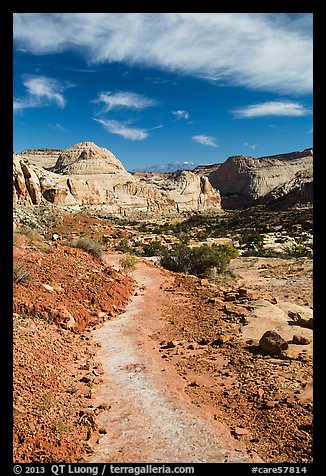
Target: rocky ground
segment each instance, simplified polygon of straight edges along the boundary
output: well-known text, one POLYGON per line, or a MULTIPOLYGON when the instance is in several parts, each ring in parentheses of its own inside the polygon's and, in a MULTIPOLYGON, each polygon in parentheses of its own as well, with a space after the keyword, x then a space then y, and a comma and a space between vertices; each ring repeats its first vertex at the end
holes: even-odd
MULTIPOLYGON (((310 258, 293 259, 240 257, 231 261, 230 267, 233 277, 222 283, 214 283, 191 276, 164 271, 159 303, 161 323, 160 328, 148 329, 155 357, 168 365, 184 383, 182 392, 191 403, 206 415, 207 421, 225 425, 229 434, 225 436, 239 443, 248 455, 256 455, 264 461, 279 462, 311 462, 312 455, 312 330, 299 324, 296 315, 312 313, 312 263, 310 258), (284 355, 270 356, 259 347, 259 339, 265 330, 277 330, 289 344, 284 355)), ((67 214, 39 237, 15 233, 14 263, 22 265, 27 274, 26 280, 14 283, 14 413, 14 445, 15 461, 78 461, 96 456, 96 449, 106 435, 106 430, 97 424, 115 411, 99 390, 106 378, 100 363, 99 352, 90 330, 121 314, 130 299, 133 289, 131 279, 82 250, 70 247, 68 243, 81 236, 96 238, 108 237, 107 249, 126 236, 123 227, 93 217, 67 214)), ((130 229, 130 235, 140 236, 130 229)))
POLYGON ((101 371, 94 360, 96 351, 89 332, 92 327, 121 313, 128 301, 132 288, 130 279, 106 266, 84 251, 37 237, 31 238, 15 232, 14 261, 14 272, 18 281, 14 283, 14 459, 18 462, 37 462, 77 461, 87 448, 87 442, 96 426, 88 414, 94 386, 99 383, 101 371))

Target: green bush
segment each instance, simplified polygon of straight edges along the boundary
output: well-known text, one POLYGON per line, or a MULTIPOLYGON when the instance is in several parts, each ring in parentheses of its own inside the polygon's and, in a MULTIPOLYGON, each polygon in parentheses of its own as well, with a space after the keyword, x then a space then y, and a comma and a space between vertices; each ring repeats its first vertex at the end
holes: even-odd
POLYGON ((231 259, 237 258, 239 255, 240 254, 238 249, 235 247, 233 243, 228 243, 224 244, 218 245, 221 252, 231 259))
POLYGON ((300 240, 296 241, 295 241, 289 245, 283 247, 283 251, 288 255, 292 257, 310 257, 312 254, 312 250, 305 243, 300 240))
POLYGON ((160 256, 165 248, 160 241, 156 240, 155 240, 151 242, 151 243, 143 245, 143 255, 148 257, 149 256, 160 256))
POLYGON ((172 271, 195 275, 199 277, 203 277, 209 274, 210 270, 214 269, 217 274, 224 273, 230 261, 231 257, 235 256, 237 250, 224 245, 215 245, 209 246, 205 244, 199 247, 191 248, 183 244, 174 244, 171 249, 165 249, 162 254, 161 265, 167 269, 172 271))
POLYGON ((178 243, 180 244, 174 244, 171 249, 166 249, 162 251, 161 265, 165 268, 172 271, 176 272, 189 273, 191 268, 190 263, 190 249, 188 246, 178 243))

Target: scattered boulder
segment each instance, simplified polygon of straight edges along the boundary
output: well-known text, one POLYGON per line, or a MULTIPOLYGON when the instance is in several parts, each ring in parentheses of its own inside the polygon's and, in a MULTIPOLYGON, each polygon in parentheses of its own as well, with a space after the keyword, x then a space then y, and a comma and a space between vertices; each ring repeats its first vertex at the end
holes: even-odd
POLYGON ((305 314, 305 313, 289 311, 288 314, 288 316, 299 324, 300 326, 305 327, 311 329, 313 329, 313 318, 308 315, 305 314))
POLYGON ((292 341, 293 343, 303 345, 307 345, 311 343, 311 340, 303 336, 299 335, 294 335, 292 341))
POLYGON ((284 350, 288 349, 288 344, 276 331, 269 330, 264 333, 259 342, 259 347, 270 355, 281 355, 284 350))

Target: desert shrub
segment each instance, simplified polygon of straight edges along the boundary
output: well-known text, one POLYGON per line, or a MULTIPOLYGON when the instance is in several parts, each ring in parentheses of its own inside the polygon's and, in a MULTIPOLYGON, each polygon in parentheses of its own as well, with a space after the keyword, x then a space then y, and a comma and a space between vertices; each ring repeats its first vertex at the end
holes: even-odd
POLYGON ((228 243, 224 244, 218 245, 219 248, 221 253, 224 253, 228 258, 233 259, 238 257, 240 253, 239 254, 239 250, 235 247, 233 243, 228 243))
POLYGON ((91 254, 95 257, 99 259, 101 259, 102 255, 101 249, 101 245, 99 242, 87 237, 80 237, 75 244, 75 248, 76 247, 85 251, 91 254))
POLYGON ((22 263, 14 263, 13 268, 13 282, 18 284, 25 283, 31 280, 31 276, 29 272, 22 263))
POLYGON ((165 248, 160 241, 156 240, 155 240, 151 242, 151 243, 143 245, 143 255, 148 257, 149 256, 160 256, 165 248))
POLYGON ((177 272, 189 273, 191 266, 191 257, 190 259, 191 250, 188 246, 179 243, 172 245, 171 249, 166 249, 162 251, 161 265, 165 268, 172 271, 177 272))
POLYGON ((217 245, 207 246, 209 245, 205 245, 198 247, 191 249, 191 273, 200 277, 204 276, 208 273, 210 269, 214 268, 216 273, 220 274, 225 271, 230 261, 230 258, 222 247, 217 245))
POLYGON ((119 263, 120 267, 125 274, 129 275, 130 273, 131 272, 135 270, 138 259, 136 256, 129 253, 126 253, 119 261, 119 263))
POLYGON ((307 244, 300 240, 293 242, 289 245, 283 247, 283 251, 289 256, 294 257, 309 257, 312 255, 312 251, 307 244))
POLYGON ((33 242, 37 241, 41 241, 44 239, 43 238, 37 229, 34 227, 26 225, 24 225, 17 229, 17 232, 25 236, 30 240, 33 242))
POLYGON ((127 253, 139 256, 139 253, 137 249, 134 247, 139 245, 135 244, 132 246, 127 239, 122 239, 115 245, 115 249, 118 251, 120 251, 123 253, 127 253))
POLYGON ((191 248, 183 244, 174 244, 171 249, 165 249, 162 254, 161 265, 167 269, 177 272, 182 272, 188 274, 193 274, 199 277, 206 276, 213 267, 217 274, 223 273, 226 269, 231 259, 229 255, 232 254, 224 245, 215 245, 209 246, 205 244, 199 247, 191 248))
POLYGON ((178 237, 181 243, 186 244, 188 244, 189 243, 191 238, 187 233, 183 232, 181 232, 178 237))
POLYGON ((240 235, 239 242, 240 245, 244 250, 243 256, 265 256, 264 244, 264 240, 262 235, 256 231, 246 231, 240 235))

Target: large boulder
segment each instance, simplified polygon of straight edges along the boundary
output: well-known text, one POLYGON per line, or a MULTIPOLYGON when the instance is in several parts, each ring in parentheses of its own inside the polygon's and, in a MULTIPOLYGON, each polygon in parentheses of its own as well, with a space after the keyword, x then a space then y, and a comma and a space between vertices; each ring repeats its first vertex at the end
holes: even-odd
POLYGON ((277 356, 283 353, 284 350, 288 349, 288 343, 284 340, 282 336, 275 331, 269 330, 264 333, 259 342, 259 347, 268 353, 268 354, 277 356))

